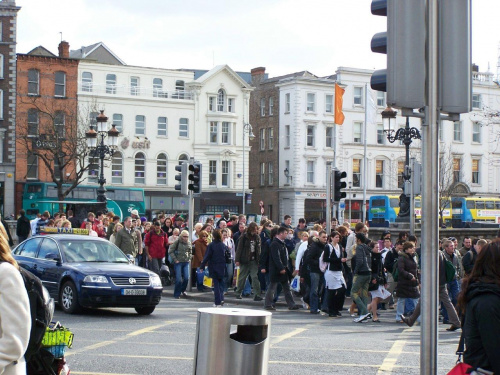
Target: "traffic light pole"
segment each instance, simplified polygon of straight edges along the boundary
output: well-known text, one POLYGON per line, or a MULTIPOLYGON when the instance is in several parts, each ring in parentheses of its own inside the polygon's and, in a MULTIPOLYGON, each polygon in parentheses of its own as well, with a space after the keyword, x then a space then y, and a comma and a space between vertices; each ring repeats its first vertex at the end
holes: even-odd
POLYGON ((327 168, 326 181, 327 181, 326 186, 326 230, 329 235, 331 232, 331 224, 332 202, 332 195, 333 197, 332 190, 332 170, 331 168, 327 168))
MULTIPOLYGON (((188 224, 189 240, 191 243, 192 239, 192 233, 194 229, 193 225, 194 223, 194 200, 193 191, 190 190, 189 193, 188 197, 189 203, 188 210, 188 224)), ((192 260, 190 260, 189 265, 189 272, 188 291, 191 292, 192 290, 192 267, 191 269, 192 260)))

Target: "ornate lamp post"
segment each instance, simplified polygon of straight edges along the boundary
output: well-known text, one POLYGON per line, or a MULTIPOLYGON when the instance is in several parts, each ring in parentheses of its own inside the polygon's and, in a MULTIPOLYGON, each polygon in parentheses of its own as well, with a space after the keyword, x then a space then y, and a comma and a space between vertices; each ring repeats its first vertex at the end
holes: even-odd
POLYGON ((245 191, 245 171, 246 167, 245 162, 245 135, 248 134, 248 137, 250 141, 254 139, 255 135, 253 134, 252 125, 249 123, 244 123, 243 128, 243 168, 242 172, 243 182, 243 186, 242 191, 243 195, 242 200, 242 214, 245 214, 245 206, 246 202, 245 191))
POLYGON ((104 115, 104 111, 102 109, 96 119, 97 123, 97 131, 94 130, 94 125, 90 125, 90 130, 86 132, 87 145, 90 151, 89 153, 90 157, 96 158, 100 158, 100 171, 98 181, 99 187, 97 190, 97 202, 106 203, 106 190, 104 186, 106 182, 104 175, 104 160, 107 155, 112 156, 118 143, 118 138, 119 132, 114 123, 109 131, 108 129, 107 122, 108 118, 104 115), (108 138, 108 143, 104 142, 106 137, 108 138))
POLYGON ((403 192, 400 196, 399 203, 400 210, 398 216, 401 218, 409 218, 411 205, 412 203, 409 196, 405 194, 404 189, 405 183, 411 179, 411 173, 409 163, 409 147, 412 143, 412 139, 422 139, 418 129, 414 127, 410 128, 409 117, 406 117, 406 126, 397 130, 391 129, 391 121, 395 120, 397 113, 394 109, 387 107, 382 113, 382 117, 384 125, 384 130, 387 134, 387 138, 390 143, 394 143, 396 141, 402 141, 405 146, 406 155, 405 160, 405 168, 403 174, 404 183, 403 186, 403 192))

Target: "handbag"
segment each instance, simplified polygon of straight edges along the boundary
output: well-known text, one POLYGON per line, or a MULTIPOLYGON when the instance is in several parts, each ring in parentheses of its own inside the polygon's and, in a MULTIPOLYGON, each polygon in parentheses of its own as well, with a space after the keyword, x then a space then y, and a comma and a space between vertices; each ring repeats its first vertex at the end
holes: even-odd
POLYGON ((229 248, 226 245, 225 248, 225 253, 224 251, 225 259, 225 263, 227 264, 231 264, 232 262, 231 252, 229 248))
POLYGON ((299 293, 300 291, 300 276, 298 275, 296 275, 293 279, 291 283, 290 288, 294 291, 299 293))
POLYGON ((458 356, 458 358, 455 366, 449 371, 447 375, 464 375, 468 374, 467 370, 471 369, 473 367, 463 362, 462 361, 462 356, 464 352, 464 338, 463 329, 460 338, 458 347, 456 353, 458 356))

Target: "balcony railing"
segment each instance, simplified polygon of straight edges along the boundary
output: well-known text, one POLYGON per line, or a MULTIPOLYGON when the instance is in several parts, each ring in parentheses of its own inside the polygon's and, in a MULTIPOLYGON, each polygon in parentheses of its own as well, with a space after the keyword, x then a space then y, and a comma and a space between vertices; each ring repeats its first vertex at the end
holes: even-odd
POLYGON ((108 84, 98 84, 86 82, 79 82, 79 93, 100 94, 111 95, 123 97, 123 96, 130 97, 141 97, 178 100, 193 100, 193 92, 186 90, 166 90, 158 88, 139 86, 118 85, 108 84))
POLYGON ((480 82, 489 84, 493 84, 493 82, 494 74, 490 72, 474 72, 473 70, 472 75, 473 82, 480 82))

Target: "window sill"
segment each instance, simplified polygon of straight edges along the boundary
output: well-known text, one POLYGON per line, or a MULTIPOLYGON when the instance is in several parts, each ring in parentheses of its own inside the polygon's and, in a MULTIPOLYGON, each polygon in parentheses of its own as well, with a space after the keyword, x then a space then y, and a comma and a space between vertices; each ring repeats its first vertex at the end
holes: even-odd
POLYGON ((189 137, 183 136, 179 136, 178 139, 183 140, 189 140, 189 137))
POLYGON ((305 114, 314 115, 316 116, 317 115, 316 111, 307 111, 306 109, 305 114))
POLYGON ((68 97, 64 96, 54 96, 55 99, 68 99, 68 97))
POLYGON ((284 148, 285 150, 289 150, 290 148, 290 146, 285 146, 284 148))
POLYGON ((157 135, 157 138, 168 139, 168 135, 157 135))
POLYGON ((462 144, 465 143, 461 140, 453 140, 452 142, 455 143, 462 144))
POLYGON ((335 113, 331 112, 325 111, 324 115, 328 115, 326 116, 330 115, 333 115, 335 113))

